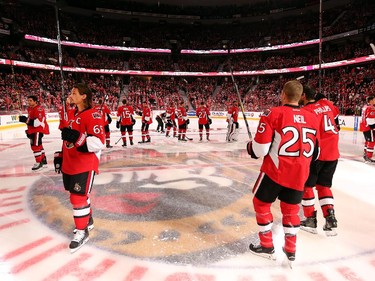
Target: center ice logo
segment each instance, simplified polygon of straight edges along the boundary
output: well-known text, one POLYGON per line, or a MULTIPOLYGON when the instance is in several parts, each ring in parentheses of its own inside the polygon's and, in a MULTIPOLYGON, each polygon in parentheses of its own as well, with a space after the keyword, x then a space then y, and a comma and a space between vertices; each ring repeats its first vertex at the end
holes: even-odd
MULTIPOLYGON (((155 159, 158 165, 146 164, 139 158, 132 159, 122 158, 106 162, 102 166, 102 173, 96 178, 91 198, 95 228, 90 234, 90 245, 95 246, 129 256, 178 263, 208 263, 226 257, 232 253, 242 253, 247 251, 249 237, 256 231, 251 205, 250 187, 258 172, 235 162, 216 164, 214 152, 196 154, 194 158, 189 155, 183 154, 173 157, 167 155, 155 159)), ((63 189, 61 177, 56 176, 52 184, 42 192, 38 191, 41 182, 36 182, 31 190, 31 198, 37 203, 33 205, 34 210, 47 224, 70 237, 73 226, 72 213, 67 194, 63 189), (46 211, 47 206, 55 206, 52 210, 46 211)))

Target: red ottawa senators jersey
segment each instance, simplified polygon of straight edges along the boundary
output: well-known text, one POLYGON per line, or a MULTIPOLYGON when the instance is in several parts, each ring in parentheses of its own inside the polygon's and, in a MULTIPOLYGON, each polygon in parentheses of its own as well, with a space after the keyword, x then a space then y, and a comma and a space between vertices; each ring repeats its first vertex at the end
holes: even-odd
POLYGON ((204 125, 208 123, 208 117, 210 114, 209 110, 205 107, 198 107, 196 111, 196 115, 199 119, 198 120, 198 124, 200 124, 204 125))
POLYGON ((168 107, 166 110, 166 117, 172 119, 170 120, 175 120, 176 116, 175 115, 175 108, 173 107, 168 107))
POLYGON ((104 121, 104 125, 108 125, 109 124, 108 115, 106 114, 111 114, 110 110, 106 104, 99 105, 99 104, 94 107, 94 109, 95 109, 100 113, 101 113, 102 116, 104 121))
POLYGON ((338 108, 332 104, 333 103, 326 99, 320 99, 319 101, 312 103, 308 103, 302 108, 311 112, 317 116, 320 126, 320 143, 320 154, 318 159, 324 161, 333 161, 338 159, 340 155, 338 146, 339 140, 339 131, 335 122, 335 119, 338 118, 339 112, 338 108))
POLYGON ((150 107, 146 106, 148 107, 143 107, 142 114, 142 122, 144 123, 151 124, 153 122, 151 114, 151 110, 150 107))
POLYGON ((34 106, 36 107, 28 107, 27 112, 28 110, 28 118, 29 120, 34 119, 34 125, 32 126, 27 125, 27 132, 28 134, 37 133, 49 134, 50 133, 49 128, 49 126, 46 120, 46 117, 44 109, 39 105, 34 106))
POLYGON ((283 106, 275 107, 266 111, 261 115, 258 127, 253 142, 253 151, 258 157, 265 156, 260 170, 277 183, 285 187, 301 191, 304 191, 304 185, 309 175, 310 163, 313 157, 315 149, 318 149, 319 131, 319 124, 315 115, 305 110, 301 110, 298 106, 285 105, 283 106))
POLYGON ((360 130, 363 132, 365 132, 370 130, 372 129, 368 126, 375 124, 375 106, 371 105, 367 105, 362 108, 362 113, 360 126, 360 130))
POLYGON ((63 128, 68 127, 68 120, 70 119, 69 116, 73 117, 76 109, 75 105, 71 106, 72 105, 65 105, 65 112, 63 109, 64 109, 63 105, 58 108, 59 118, 60 119, 58 129, 62 129, 63 128))
POLYGON ((76 146, 66 141, 63 141, 63 154, 62 173, 72 175, 94 170, 98 174, 99 160, 101 151, 104 147, 105 136, 104 133, 104 124, 102 116, 96 109, 88 109, 80 112, 76 111, 75 113, 69 121, 69 127, 80 132, 81 133, 86 135, 86 143, 89 152, 82 152, 78 151, 76 146))
POLYGON ((184 106, 180 106, 182 107, 178 107, 177 111, 178 125, 182 125, 186 122, 187 118, 187 114, 186 110, 184 106))
POLYGON ((120 124, 123 125, 132 125, 132 116, 134 115, 134 111, 132 106, 128 105, 123 105, 118 108, 117 115, 121 120, 120 124))
POLYGON ((228 118, 233 118, 233 122, 238 122, 238 120, 239 108, 235 106, 232 106, 228 108, 228 113, 227 111, 228 118))

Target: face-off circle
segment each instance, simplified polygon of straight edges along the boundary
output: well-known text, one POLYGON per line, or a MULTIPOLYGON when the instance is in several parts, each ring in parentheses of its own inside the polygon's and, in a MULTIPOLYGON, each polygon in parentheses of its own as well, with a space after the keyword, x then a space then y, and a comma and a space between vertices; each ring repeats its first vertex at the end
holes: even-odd
MULTIPOLYGON (((251 200, 251 187, 258 174, 258 168, 248 163, 249 157, 242 157, 243 152, 167 153, 160 153, 153 150, 134 150, 132 157, 114 157, 101 164, 101 174, 96 177, 90 198, 95 228, 90 234, 90 241, 97 247, 131 257, 185 264, 204 264, 213 262, 247 251, 249 238, 257 231, 251 200), (222 160, 219 164, 218 157, 222 160)), ((35 182, 30 190, 31 208, 41 220, 52 228, 71 237, 73 226, 72 212, 68 193, 64 190, 61 175, 50 178, 50 185, 47 189, 44 181, 42 185, 42 179, 35 182), (43 186, 43 193, 39 190, 43 186)))

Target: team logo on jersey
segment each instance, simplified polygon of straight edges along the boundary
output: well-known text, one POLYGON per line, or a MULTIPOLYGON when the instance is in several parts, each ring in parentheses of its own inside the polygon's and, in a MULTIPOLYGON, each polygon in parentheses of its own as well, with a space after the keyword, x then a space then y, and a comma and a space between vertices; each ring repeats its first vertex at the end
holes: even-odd
MULTIPOLYGON (((254 163, 244 150, 238 151, 187 153, 160 153, 154 150, 132 149, 132 154, 124 157, 122 153, 116 156, 112 151, 110 157, 102 156, 101 172, 95 179, 90 199, 96 228, 90 234, 90 241, 97 247, 128 256, 152 260, 177 263, 193 262, 199 264, 212 262, 227 258, 229 252, 238 254, 248 251, 248 243, 257 231, 252 205, 251 188, 259 172, 259 167, 254 167, 254 163), (217 163, 217 158, 224 155, 227 160, 217 163)), ((38 191, 41 184, 36 182, 30 190, 33 211, 49 226, 71 238, 71 232, 74 226, 71 216, 62 217, 61 214, 70 214, 72 210, 69 200, 69 193, 64 190, 61 176, 55 175, 49 187, 42 192, 38 191), (45 206, 54 206, 51 210, 46 212, 45 206)))
POLYGON ((77 183, 76 182, 73 189, 77 192, 80 192, 82 189, 82 187, 77 183))
POLYGON ((266 116, 264 117, 270 116, 268 115, 272 112, 271 111, 270 109, 266 109, 260 116, 266 116))
POLYGON ((66 141, 64 143, 66 148, 70 149, 75 147, 74 144, 75 143, 71 143, 66 141))
POLYGON ((101 119, 102 117, 101 113, 97 112, 93 112, 92 115, 93 118, 96 119, 101 119))

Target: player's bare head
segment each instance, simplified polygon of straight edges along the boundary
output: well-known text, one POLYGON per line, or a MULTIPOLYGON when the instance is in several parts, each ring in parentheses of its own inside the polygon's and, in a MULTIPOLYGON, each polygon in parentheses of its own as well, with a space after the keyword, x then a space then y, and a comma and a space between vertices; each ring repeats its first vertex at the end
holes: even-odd
POLYGON ((205 106, 205 102, 203 101, 201 101, 200 104, 202 107, 205 106))
POLYGON ((92 92, 90 88, 84 83, 77 83, 72 87, 77 89, 80 95, 86 95, 86 97, 84 101, 84 104, 85 108, 91 108, 92 106, 92 92))
POLYGON ((182 106, 184 105, 184 101, 182 99, 179 104, 182 106))
POLYGON ((298 103, 301 98, 301 96, 303 91, 303 87, 301 83, 297 80, 292 80, 287 82, 286 82, 283 87, 282 92, 284 93, 285 97, 285 99, 287 102, 298 103))
POLYGON ((373 104, 375 101, 375 96, 371 95, 366 98, 367 103, 373 104))
POLYGON ((314 100, 315 98, 315 90, 309 86, 308 85, 304 85, 303 88, 303 93, 305 96, 307 100, 314 100))
POLYGON ((123 99, 122 102, 123 105, 126 105, 127 104, 127 100, 125 99, 123 99))
POLYGON ((26 98, 29 99, 30 99, 34 101, 34 102, 38 102, 38 100, 37 96, 33 95, 31 95, 26 98))

